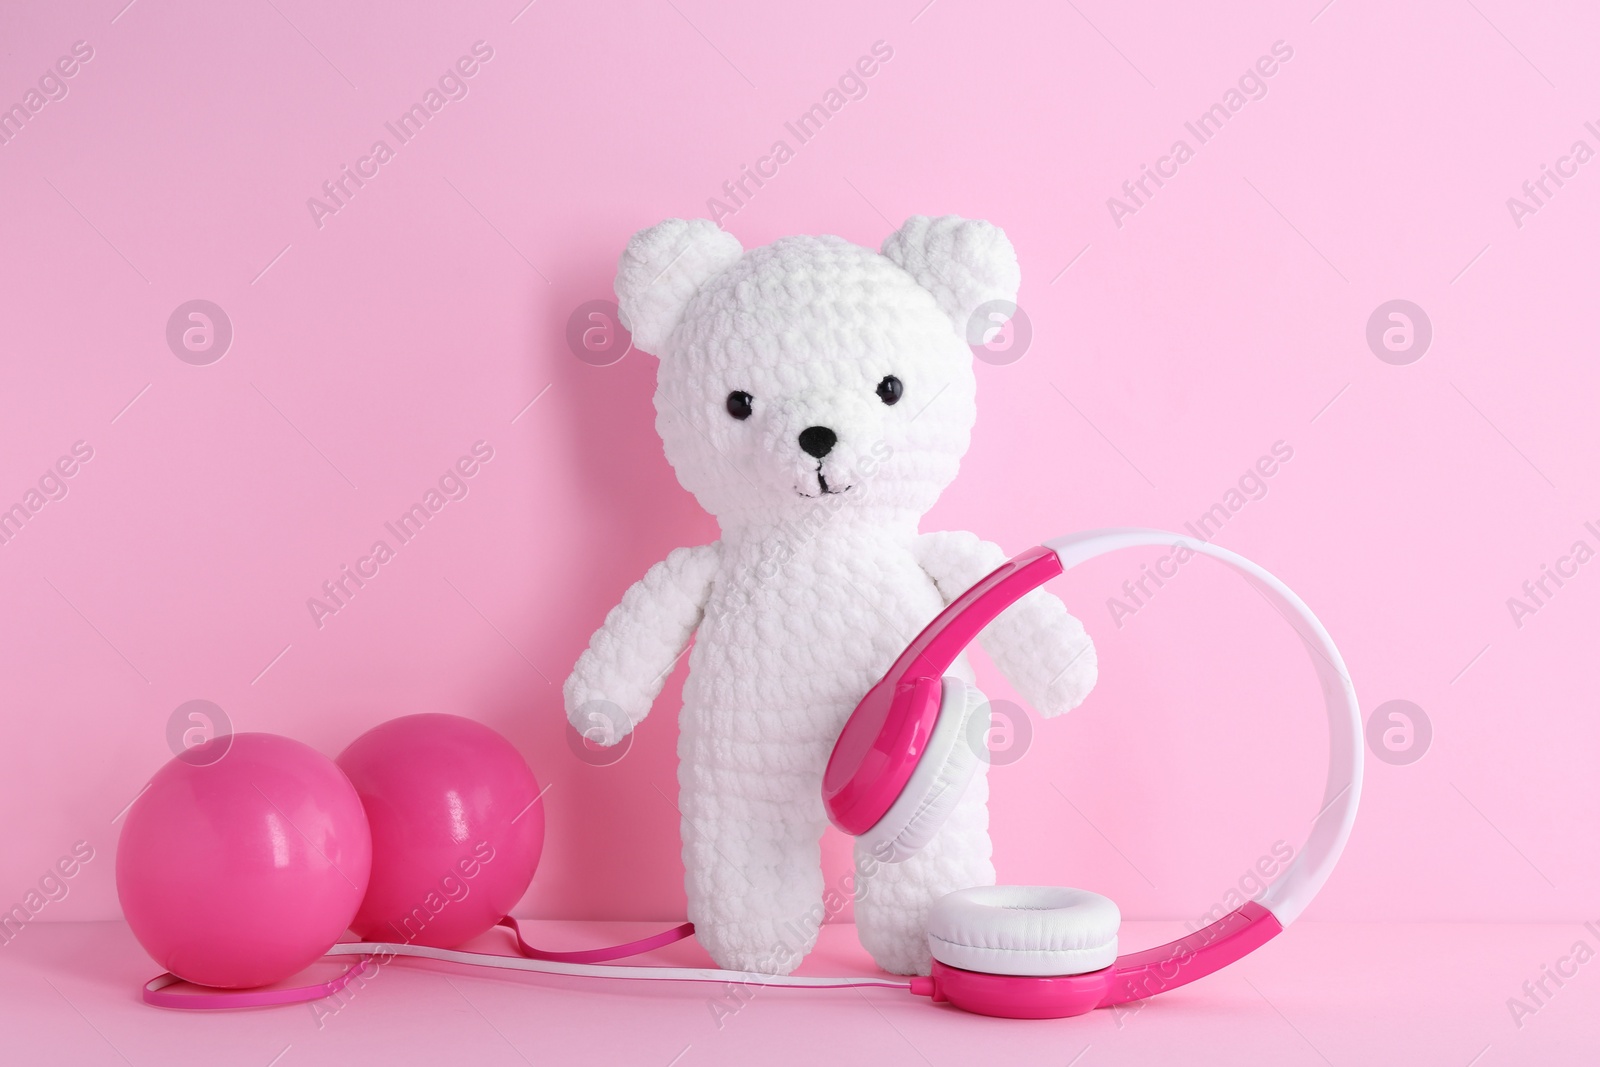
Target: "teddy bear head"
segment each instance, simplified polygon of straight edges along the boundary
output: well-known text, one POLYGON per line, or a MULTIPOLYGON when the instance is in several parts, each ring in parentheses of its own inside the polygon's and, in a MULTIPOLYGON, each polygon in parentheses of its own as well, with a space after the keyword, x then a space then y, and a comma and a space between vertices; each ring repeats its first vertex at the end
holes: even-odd
POLYGON ((681 483, 728 529, 783 524, 826 506, 875 522, 916 521, 956 475, 976 415, 972 344, 1013 307, 1020 275, 1014 250, 1001 229, 981 220, 911 217, 877 252, 831 236, 793 236, 748 251, 709 220, 668 220, 634 235, 621 258, 615 286, 621 318, 639 348, 658 355, 657 428, 681 483))

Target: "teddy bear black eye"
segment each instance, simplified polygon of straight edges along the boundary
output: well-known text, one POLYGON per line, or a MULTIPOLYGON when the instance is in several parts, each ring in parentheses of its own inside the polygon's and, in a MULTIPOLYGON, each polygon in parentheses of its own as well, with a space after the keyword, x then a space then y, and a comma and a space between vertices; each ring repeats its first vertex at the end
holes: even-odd
POLYGON ((892 406, 900 400, 903 393, 903 384, 897 377, 890 375, 882 379, 876 388, 876 394, 884 404, 892 406))
POLYGON ((749 393, 742 391, 733 391, 728 396, 726 402, 726 408, 729 414, 734 418, 741 421, 749 418, 752 413, 752 403, 754 398, 749 393))

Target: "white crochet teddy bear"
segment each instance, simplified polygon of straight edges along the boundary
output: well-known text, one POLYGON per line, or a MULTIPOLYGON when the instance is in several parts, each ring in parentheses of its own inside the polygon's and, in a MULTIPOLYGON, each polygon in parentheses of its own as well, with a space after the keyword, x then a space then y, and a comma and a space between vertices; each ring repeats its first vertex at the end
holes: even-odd
MULTIPOLYGON (((1020 272, 1010 240, 992 223, 948 217, 912 217, 875 252, 832 236, 793 236, 750 251, 708 220, 668 220, 634 235, 622 256, 615 285, 621 316, 637 347, 659 356, 656 426, 680 481, 719 522, 722 537, 712 544, 675 549, 631 587, 597 631, 563 687, 568 719, 585 736, 613 744, 642 720, 693 636, 680 720, 679 777, 688 914, 703 945, 721 967, 788 974, 811 949, 826 914, 819 842, 827 824, 819 786, 829 753, 850 712, 915 634, 952 599, 1007 558, 1000 548, 965 532, 919 533, 919 521, 956 474, 977 413, 968 321, 987 301, 1015 299, 1020 272)), ((989 787, 981 772, 931 843, 903 863, 880 863, 857 846, 856 918, 862 943, 888 972, 928 974, 931 964, 923 925, 933 902, 951 890, 994 882, 986 805, 989 787)), ((1084 628, 1055 597, 1036 591, 1000 616, 983 634, 985 649, 1026 700, 1046 716, 1075 708, 1096 682, 1096 656, 1084 628)), ((953 672, 973 680, 964 657, 953 672)))

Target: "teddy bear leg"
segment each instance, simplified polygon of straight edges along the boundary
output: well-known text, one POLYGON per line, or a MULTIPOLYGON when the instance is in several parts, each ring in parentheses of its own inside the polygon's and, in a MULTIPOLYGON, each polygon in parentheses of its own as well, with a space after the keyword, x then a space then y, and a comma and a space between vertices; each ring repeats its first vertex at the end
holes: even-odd
POLYGON ((820 841, 825 822, 816 785, 796 782, 800 796, 777 798, 781 777, 768 775, 758 781, 719 791, 713 799, 685 788, 681 801, 688 918, 695 924, 697 939, 721 968, 776 974, 789 974, 814 945, 824 915, 820 841))
POLYGON ((880 966, 891 973, 929 975, 932 965, 926 934, 926 922, 933 903, 949 892, 977 885, 992 885, 995 881, 986 805, 988 797, 987 766, 981 764, 965 794, 942 828, 927 845, 904 862, 890 864, 877 860, 859 840, 856 847, 856 868, 864 875, 854 909, 860 941, 880 966))

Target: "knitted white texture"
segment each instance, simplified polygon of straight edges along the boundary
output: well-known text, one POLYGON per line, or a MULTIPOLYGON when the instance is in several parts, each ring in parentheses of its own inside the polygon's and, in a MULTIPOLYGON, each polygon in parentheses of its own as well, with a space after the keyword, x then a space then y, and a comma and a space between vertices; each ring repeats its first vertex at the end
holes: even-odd
MULTIPOLYGON (((595 635, 564 686, 567 711, 577 729, 592 731, 594 707, 620 708, 614 740, 640 722, 693 634, 677 748, 688 911, 701 941, 720 966, 788 974, 811 947, 826 911, 818 842, 826 825, 819 785, 829 751, 851 710, 916 632, 954 597, 1005 558, 997 547, 964 533, 919 535, 918 522, 956 473, 976 415, 972 353, 963 337, 964 317, 986 299, 1016 295, 1016 261, 1010 244, 992 224, 950 218, 909 220, 879 254, 834 237, 789 237, 730 258, 728 235, 708 225, 671 220, 634 237, 618 271, 617 292, 638 344, 660 356, 656 426, 679 479, 718 520, 723 536, 713 545, 675 551, 631 588, 595 635), (831 429, 836 443, 820 460, 800 448, 799 434, 810 426, 831 429), (730 415, 727 396, 737 390, 753 398, 745 420, 730 415), (897 404, 883 404, 877 389, 891 374, 903 384, 897 404)), ((980 774, 935 840, 906 862, 890 866, 858 854, 857 918, 861 939, 883 968, 899 973, 928 973, 930 959, 923 927, 931 902, 949 890, 994 882, 987 831, 987 780, 980 774)), ((1001 671, 1046 715, 1068 710, 1093 688, 1097 663, 1088 636, 1055 598, 1035 592, 991 624, 983 638, 1001 671)), ((952 671, 971 681, 964 659, 952 671)))
POLYGON ((1002 230, 990 223, 949 215, 938 218, 914 217, 883 242, 882 254, 908 272, 921 285, 931 292, 958 330, 965 337, 969 319, 978 307, 989 300, 1015 301, 1020 282, 1020 270, 1014 250, 1002 230))
POLYGON ((636 234, 622 254, 614 287, 619 300, 619 317, 641 350, 655 352, 666 339, 691 295, 709 278, 737 260, 742 252, 738 240, 707 219, 683 220, 674 219, 636 234))

